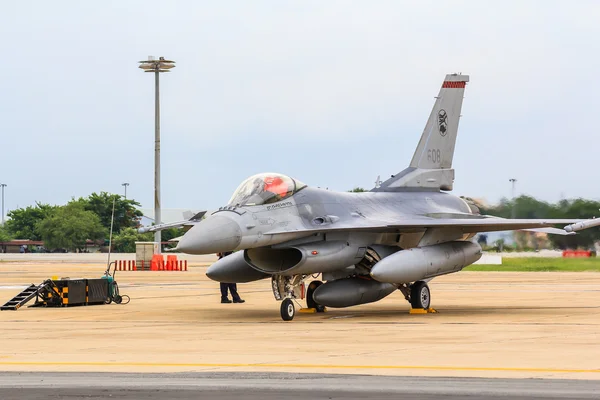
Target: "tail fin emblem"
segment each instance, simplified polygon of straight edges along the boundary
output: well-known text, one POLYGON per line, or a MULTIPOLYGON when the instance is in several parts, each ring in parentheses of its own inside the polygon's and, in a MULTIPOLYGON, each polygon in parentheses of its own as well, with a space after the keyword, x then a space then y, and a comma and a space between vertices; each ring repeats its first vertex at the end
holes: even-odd
POLYGON ((445 110, 444 109, 440 109, 438 113, 438 128, 441 136, 445 136, 447 132, 447 114, 445 110))

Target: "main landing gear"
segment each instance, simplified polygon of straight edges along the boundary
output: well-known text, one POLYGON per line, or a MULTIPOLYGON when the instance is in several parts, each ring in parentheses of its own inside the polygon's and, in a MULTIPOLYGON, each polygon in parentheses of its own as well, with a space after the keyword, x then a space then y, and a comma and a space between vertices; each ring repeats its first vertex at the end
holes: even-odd
POLYGON ((405 298, 411 305, 410 314, 418 314, 435 313, 436 311, 431 308, 431 296, 429 287, 425 281, 417 281, 410 285, 405 284, 399 287, 399 290, 404 294, 405 298))
MULTIPOLYGON (((295 305, 296 299, 304 299, 305 295, 304 290, 304 281, 310 276, 302 275, 294 276, 272 276, 272 288, 275 299, 282 301, 280 308, 280 314, 283 321, 292 321, 296 313, 296 309, 295 305)), ((307 307, 317 312, 325 312, 325 307, 316 303, 313 298, 313 292, 323 283, 320 281, 312 281, 308 287, 306 293, 307 307)))
POLYGON ((306 295, 307 309, 314 309, 318 313, 325 312, 325 306, 318 304, 313 298, 313 294, 315 290, 323 284, 323 282, 315 280, 310 283, 307 290, 306 295))
POLYGON ((422 281, 418 281, 411 285, 410 290, 410 303, 412 308, 417 309, 423 309, 427 310, 430 308, 431 300, 430 294, 430 290, 426 282, 422 281))

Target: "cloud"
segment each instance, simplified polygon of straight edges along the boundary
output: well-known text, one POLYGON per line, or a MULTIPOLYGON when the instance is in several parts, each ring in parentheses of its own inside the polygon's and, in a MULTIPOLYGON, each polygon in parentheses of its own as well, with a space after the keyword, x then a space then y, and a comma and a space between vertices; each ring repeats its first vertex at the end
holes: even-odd
POLYGON ((475 1, 442 2, 354 1, 159 2, 150 0, 121 2, 14 2, 6 5, 0 18, 1 45, 4 77, 2 100, 5 155, 0 162, 1 178, 11 184, 7 197, 10 206, 31 204, 35 199, 57 203, 98 190, 120 191, 122 181, 131 182, 128 192, 147 206, 152 206, 153 158, 153 80, 151 74, 143 74, 136 63, 151 54, 175 59, 177 68, 161 77, 163 196, 165 207, 214 206, 224 202, 243 177, 264 170, 276 170, 294 175, 310 184, 339 189, 371 185, 377 175, 395 174, 409 162, 444 74, 459 71, 472 75, 464 105, 455 161, 457 193, 496 199, 510 191, 503 182, 516 173, 523 191, 551 200, 562 192, 574 196, 598 196, 593 186, 596 159, 588 151, 594 141, 593 114, 600 106, 596 98, 600 7, 597 2, 504 2, 493 5, 475 1))

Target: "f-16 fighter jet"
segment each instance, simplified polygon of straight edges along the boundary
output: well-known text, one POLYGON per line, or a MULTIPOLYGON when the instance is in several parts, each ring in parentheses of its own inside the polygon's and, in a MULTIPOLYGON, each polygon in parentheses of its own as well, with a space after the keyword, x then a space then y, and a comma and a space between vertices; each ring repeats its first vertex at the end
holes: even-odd
POLYGON ((204 218, 150 227, 141 230, 150 231, 176 226, 193 225, 178 242, 177 251, 190 254, 205 254, 236 251, 207 268, 207 276, 216 281, 241 283, 270 278, 274 297, 282 302, 280 309, 282 319, 288 321, 294 319, 296 300, 306 298, 307 306, 321 312, 326 307, 346 307, 378 301, 399 290, 414 308, 429 309, 431 302, 430 290, 427 283, 434 277, 459 271, 478 260, 482 254, 481 246, 469 240, 478 232, 517 230, 529 230, 560 234, 571 234, 578 230, 600 225, 600 220, 571 220, 505 219, 480 215, 478 209, 461 198, 450 194, 455 176, 452 164, 465 87, 470 78, 464 74, 446 75, 413 157, 407 168, 365 193, 342 193, 310 187, 298 180, 282 174, 266 173, 253 176, 241 183, 227 204, 204 218), (323 281, 313 280, 320 273, 323 281), (564 229, 554 228, 558 224, 563 224, 564 229))

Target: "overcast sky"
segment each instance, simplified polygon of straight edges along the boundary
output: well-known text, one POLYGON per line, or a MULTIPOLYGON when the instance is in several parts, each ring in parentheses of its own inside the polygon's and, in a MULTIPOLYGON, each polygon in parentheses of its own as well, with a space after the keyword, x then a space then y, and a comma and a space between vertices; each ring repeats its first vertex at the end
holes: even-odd
POLYGON ((454 162, 456 171, 455 194, 486 198, 493 202, 510 195, 509 178, 517 178, 517 194, 525 193, 550 201, 573 197, 600 198, 600 124, 600 2, 596 1, 446 1, 122 1, 0 1, 0 149, 0 182, 8 184, 5 194, 7 210, 40 201, 58 205, 96 191, 123 193, 122 182, 130 182, 127 196, 153 208, 154 133, 153 76, 137 69, 137 62, 151 55, 174 59, 178 66, 161 78, 162 142, 162 208, 213 208, 225 204, 239 183, 250 175, 268 170, 294 176, 309 185, 344 191, 356 186, 371 188, 378 174, 384 179, 408 166, 445 73, 459 72, 469 74, 454 162))

